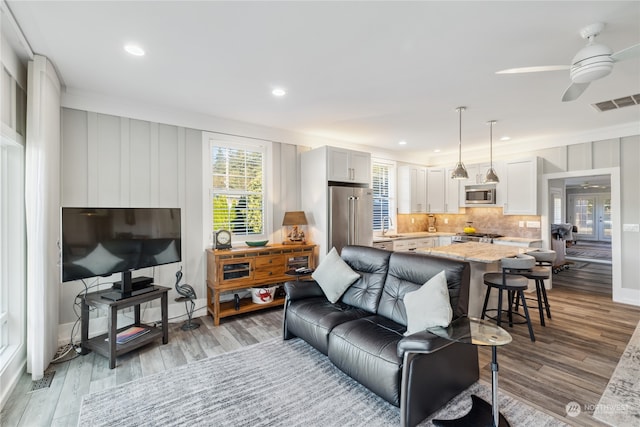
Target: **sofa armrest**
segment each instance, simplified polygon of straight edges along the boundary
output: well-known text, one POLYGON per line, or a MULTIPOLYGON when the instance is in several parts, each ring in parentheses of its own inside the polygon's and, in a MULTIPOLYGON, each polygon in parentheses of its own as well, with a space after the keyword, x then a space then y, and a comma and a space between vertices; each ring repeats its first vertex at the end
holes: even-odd
POLYGON ((406 352, 417 353, 431 353, 439 350, 453 343, 452 341, 439 337, 427 331, 421 331, 405 337, 400 340, 397 345, 397 353, 398 357, 403 358, 406 352))
POLYGON ((309 298, 313 297, 324 296, 324 293, 318 284, 315 280, 309 280, 301 281, 295 280, 297 281, 289 281, 284 284, 284 289, 288 300, 292 301, 309 298))

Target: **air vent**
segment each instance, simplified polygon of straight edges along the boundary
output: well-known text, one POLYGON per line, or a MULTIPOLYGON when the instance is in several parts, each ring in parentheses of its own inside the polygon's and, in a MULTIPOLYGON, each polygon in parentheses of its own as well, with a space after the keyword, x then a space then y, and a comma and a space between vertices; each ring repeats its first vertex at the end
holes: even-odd
POLYGON ((636 94, 630 96, 619 98, 613 100, 609 100, 593 104, 591 105, 599 111, 603 112, 617 109, 630 106, 639 105, 640 103, 640 94, 636 94))

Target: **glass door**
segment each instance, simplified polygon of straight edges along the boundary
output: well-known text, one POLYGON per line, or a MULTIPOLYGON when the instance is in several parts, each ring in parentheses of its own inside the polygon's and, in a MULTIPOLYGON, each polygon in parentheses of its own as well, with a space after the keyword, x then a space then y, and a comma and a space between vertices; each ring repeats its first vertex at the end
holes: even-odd
POLYGON ((611 199, 610 194, 581 194, 569 196, 569 222, 576 226, 578 230, 574 235, 576 240, 594 240, 611 241, 611 199))
POLYGON ((611 199, 610 195, 603 195, 598 197, 597 204, 597 213, 598 217, 597 230, 598 240, 611 241, 611 199))

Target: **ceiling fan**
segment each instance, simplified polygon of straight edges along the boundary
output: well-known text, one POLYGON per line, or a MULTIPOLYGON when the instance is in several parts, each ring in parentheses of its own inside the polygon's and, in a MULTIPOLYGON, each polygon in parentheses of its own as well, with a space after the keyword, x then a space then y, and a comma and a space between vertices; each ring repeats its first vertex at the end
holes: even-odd
POLYGON ((602 78, 610 74, 615 63, 624 60, 640 57, 640 44, 634 45, 615 53, 606 45, 594 42, 596 38, 604 28, 605 23, 594 23, 583 28, 580 32, 581 37, 587 40, 587 45, 574 56, 571 65, 556 65, 515 68, 498 71, 495 74, 507 74, 565 70, 570 70, 570 77, 572 82, 563 94, 562 101, 564 102, 576 100, 587 88, 591 82, 602 78))

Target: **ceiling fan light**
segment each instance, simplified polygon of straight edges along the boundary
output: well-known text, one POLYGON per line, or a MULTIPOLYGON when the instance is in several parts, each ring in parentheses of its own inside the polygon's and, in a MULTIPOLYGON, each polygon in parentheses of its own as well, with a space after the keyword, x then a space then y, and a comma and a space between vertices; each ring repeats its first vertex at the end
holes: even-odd
POLYGON ((484 179, 484 183, 498 183, 500 182, 498 177, 494 169, 494 168, 491 167, 487 172, 484 179))
POLYGON ((452 173, 451 178, 454 179, 468 179, 468 173, 465 167, 462 162, 458 162, 455 168, 452 173))

